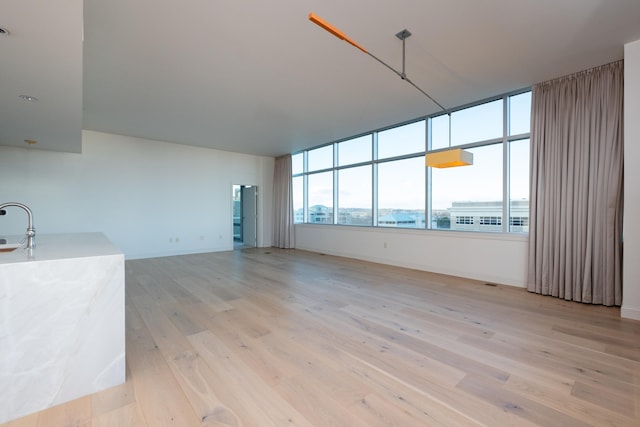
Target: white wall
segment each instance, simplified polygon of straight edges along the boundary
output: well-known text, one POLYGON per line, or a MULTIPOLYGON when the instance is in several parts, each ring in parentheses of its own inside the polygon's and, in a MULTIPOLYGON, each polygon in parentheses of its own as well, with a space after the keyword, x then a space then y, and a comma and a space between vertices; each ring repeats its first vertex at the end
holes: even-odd
MULTIPOLYGON (((89 131, 83 131, 83 154, 60 153, 24 148, 0 147, 0 202, 15 201, 27 204, 33 211, 37 234, 44 234, 95 231, 102 232, 120 248, 128 259, 191 253, 228 250, 233 249, 232 216, 232 184, 250 184, 259 186, 258 213, 259 217, 258 246, 271 246, 273 158, 247 155, 89 131)), ((11 208, 6 216, 0 217, 0 235, 23 234, 26 230, 26 216, 19 209, 11 208)))
POLYGON ((296 248, 359 259, 469 278, 490 282, 522 287, 526 286, 528 238, 526 236, 483 233, 451 232, 424 230, 410 230, 303 224, 297 224, 296 229, 296 248))
MULTIPOLYGON (((296 248, 377 262, 510 285, 525 287, 527 275, 527 238, 519 236, 408 230, 393 230, 300 224, 296 226, 296 248)), ((640 223, 637 219, 640 208, 640 193, 637 186, 640 181, 640 168, 634 168, 628 161, 624 171, 624 252, 622 317, 640 320, 640 228, 640 223)), ((629 159, 640 158, 640 101, 640 40, 625 45, 624 158, 629 159)))
POLYGON ((635 159, 640 158, 640 98, 640 40, 625 45, 624 118, 624 158, 626 159, 624 173, 624 245, 623 254, 624 258, 623 277, 623 302, 621 312, 621 316, 640 320, 640 223, 638 219, 640 211, 640 192, 638 188, 640 181, 640 168, 634 166, 635 159))

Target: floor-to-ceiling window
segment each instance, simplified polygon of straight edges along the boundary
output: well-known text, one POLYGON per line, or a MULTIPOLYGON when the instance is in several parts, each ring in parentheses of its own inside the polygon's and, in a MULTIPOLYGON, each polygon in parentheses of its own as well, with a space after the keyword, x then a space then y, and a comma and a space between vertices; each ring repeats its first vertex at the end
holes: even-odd
POLYGON ((530 91, 508 94, 452 110, 450 114, 439 114, 375 131, 293 154, 293 179, 295 222, 305 223, 496 232, 528 232, 530 91), (427 152, 449 147, 462 148, 474 154, 473 165, 446 169, 426 168, 424 158, 427 152))

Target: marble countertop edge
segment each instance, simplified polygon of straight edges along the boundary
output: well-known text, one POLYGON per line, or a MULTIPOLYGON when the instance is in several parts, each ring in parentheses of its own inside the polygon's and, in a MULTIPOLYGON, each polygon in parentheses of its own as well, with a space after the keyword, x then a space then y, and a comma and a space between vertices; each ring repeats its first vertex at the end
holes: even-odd
MULTIPOLYGON (((96 232, 52 234, 36 235, 36 247, 30 251, 24 247, 20 247, 14 250, 0 253, 0 266, 9 264, 70 259, 123 254, 103 233, 96 232)), ((0 238, 6 240, 7 247, 21 242, 25 236, 0 236, 0 238)))

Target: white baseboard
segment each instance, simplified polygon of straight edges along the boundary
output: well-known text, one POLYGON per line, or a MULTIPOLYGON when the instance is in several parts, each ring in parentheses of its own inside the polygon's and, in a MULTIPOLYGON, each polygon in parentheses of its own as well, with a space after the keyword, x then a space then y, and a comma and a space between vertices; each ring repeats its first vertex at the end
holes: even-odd
POLYGON ((623 305, 621 308, 621 317, 624 318, 636 320, 640 320, 640 309, 632 308, 628 308, 623 305))

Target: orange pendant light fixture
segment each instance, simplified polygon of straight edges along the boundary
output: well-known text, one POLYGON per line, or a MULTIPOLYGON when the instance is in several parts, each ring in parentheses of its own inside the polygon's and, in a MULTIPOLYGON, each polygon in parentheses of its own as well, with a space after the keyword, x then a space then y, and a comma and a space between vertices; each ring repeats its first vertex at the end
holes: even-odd
POLYGON ((431 152, 426 154, 426 166, 430 167, 443 168, 472 165, 473 163, 473 153, 463 150, 459 148, 455 149, 451 149, 441 150, 443 151, 431 152))
MULTIPOLYGON (((398 71, 375 56, 362 46, 347 36, 340 30, 315 14, 310 12, 308 19, 341 40, 345 41, 371 57, 392 71, 402 79, 410 84, 437 105, 446 113, 451 117, 451 113, 443 106, 427 93, 410 80, 405 73, 405 39, 412 35, 407 29, 403 30, 396 34, 396 37, 403 41, 403 61, 402 72, 398 71)), ((473 154, 461 149, 450 149, 426 154, 426 162, 427 166, 440 168, 447 167, 460 166, 473 164, 473 154)))

